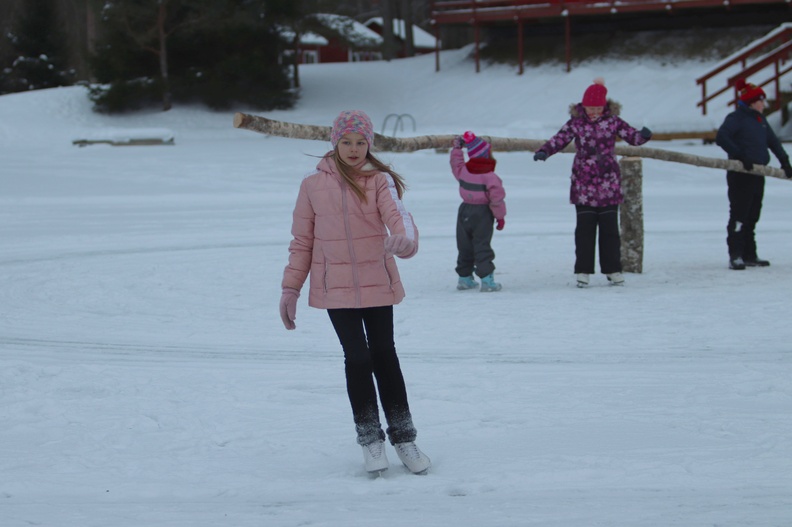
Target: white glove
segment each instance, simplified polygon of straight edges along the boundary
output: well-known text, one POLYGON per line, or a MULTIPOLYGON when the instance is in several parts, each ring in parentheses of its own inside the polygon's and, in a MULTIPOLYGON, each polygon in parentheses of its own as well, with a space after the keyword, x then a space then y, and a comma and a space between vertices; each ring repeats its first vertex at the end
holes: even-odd
POLYGON ((300 295, 300 292, 292 288, 283 288, 279 306, 280 314, 284 325, 287 330, 293 330, 297 327, 295 323, 296 317, 296 307, 297 301, 300 295))
POLYGON ((387 237, 384 242, 385 250, 389 253, 402 258, 411 256, 415 253, 416 245, 414 241, 408 239, 406 236, 398 234, 387 237))

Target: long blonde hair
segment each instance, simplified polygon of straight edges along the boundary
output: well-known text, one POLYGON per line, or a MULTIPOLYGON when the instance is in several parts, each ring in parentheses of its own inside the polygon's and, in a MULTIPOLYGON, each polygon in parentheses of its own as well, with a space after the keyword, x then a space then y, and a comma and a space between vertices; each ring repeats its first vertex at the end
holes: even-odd
POLYGON ((406 184, 403 178, 388 165, 379 160, 369 149, 366 156, 367 163, 373 167, 373 170, 360 170, 352 167, 343 161, 340 156, 336 147, 328 156, 332 158, 335 163, 338 170, 343 179, 350 187, 353 193, 363 202, 367 202, 367 198, 364 190, 356 180, 356 176, 361 175, 372 175, 379 172, 383 172, 387 173, 393 178, 399 199, 401 199, 407 188, 406 184))

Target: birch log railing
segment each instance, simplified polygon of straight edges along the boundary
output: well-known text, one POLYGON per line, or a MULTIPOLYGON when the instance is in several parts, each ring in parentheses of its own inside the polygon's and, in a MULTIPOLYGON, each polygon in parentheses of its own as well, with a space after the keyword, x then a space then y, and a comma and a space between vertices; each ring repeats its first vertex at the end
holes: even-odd
MULTIPOLYGON (((622 225, 622 254, 624 271, 642 273, 643 247, 642 176, 641 157, 707 168, 745 172, 740 161, 706 157, 660 149, 622 145, 616 145, 615 154, 622 157, 620 164, 622 171, 625 206, 620 208, 620 218, 622 225)), ((296 139, 329 141, 331 127, 284 122, 244 113, 235 113, 233 121, 234 127, 269 135, 296 139)), ((375 133, 374 143, 377 151, 402 153, 428 149, 450 149, 454 135, 437 135, 396 138, 375 133)), ((526 151, 535 152, 547 141, 543 140, 483 136, 479 136, 490 143, 493 151, 508 152, 526 151)), ((762 176, 786 179, 783 170, 767 166, 756 165, 749 173, 762 176)), ((576 148, 570 145, 561 152, 574 153, 576 148)))
MULTIPOLYGON (((329 141, 331 127, 327 126, 298 124, 268 119, 264 117, 241 113, 236 113, 233 120, 234 127, 276 136, 297 139, 329 141)), ((673 162, 708 168, 746 172, 739 161, 698 156, 660 149, 617 145, 615 151, 616 155, 656 159, 663 161, 673 162)), ((454 135, 438 135, 397 138, 375 133, 376 150, 386 152, 410 152, 428 149, 445 149, 450 148, 454 135)), ((493 137, 481 135, 482 139, 490 143, 493 151, 509 152, 516 151, 526 151, 535 152, 547 141, 526 139, 493 137)), ((786 179, 782 170, 767 166, 756 165, 750 173, 759 175, 786 179)), ((574 146, 570 145, 562 152, 575 153, 574 146)))

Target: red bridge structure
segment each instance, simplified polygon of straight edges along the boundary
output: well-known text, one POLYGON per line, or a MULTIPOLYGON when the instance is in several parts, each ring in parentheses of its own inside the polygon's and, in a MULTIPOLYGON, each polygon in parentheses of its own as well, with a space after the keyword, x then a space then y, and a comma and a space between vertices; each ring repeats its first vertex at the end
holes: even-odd
POLYGON ((625 26, 629 28, 629 15, 642 14, 659 17, 684 13, 713 13, 765 8, 774 6, 786 9, 781 20, 776 19, 776 23, 790 19, 789 8, 791 0, 576 0, 450 0, 431 2, 431 22, 434 27, 436 42, 436 71, 439 71, 440 30, 441 26, 469 26, 473 28, 475 46, 474 51, 476 72, 480 71, 479 55, 481 40, 481 29, 508 24, 517 26, 519 74, 523 74, 523 41, 526 24, 538 24, 559 23, 564 25, 566 66, 568 72, 571 68, 571 19, 576 18, 614 18, 623 17, 625 26))

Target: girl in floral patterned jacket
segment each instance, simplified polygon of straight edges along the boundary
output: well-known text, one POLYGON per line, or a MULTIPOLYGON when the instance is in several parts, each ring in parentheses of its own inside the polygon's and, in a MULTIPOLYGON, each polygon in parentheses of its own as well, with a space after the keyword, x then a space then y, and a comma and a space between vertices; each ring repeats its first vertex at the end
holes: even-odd
POLYGON ((601 272, 606 275, 611 285, 623 285, 618 218, 618 205, 623 202, 620 169, 614 153, 617 136, 635 147, 645 143, 652 137, 651 131, 645 127, 638 131, 619 117, 621 106, 607 98, 607 91, 603 79, 597 78, 585 91, 582 102, 570 106, 571 117, 563 127, 534 154, 534 161, 545 161, 548 157, 565 148, 571 141, 575 141, 576 153, 572 167, 570 201, 576 208, 577 219, 575 233, 576 258, 574 270, 578 287, 586 287, 589 282, 589 275, 595 272, 595 250, 597 243, 597 231, 599 227, 599 257, 601 272))

